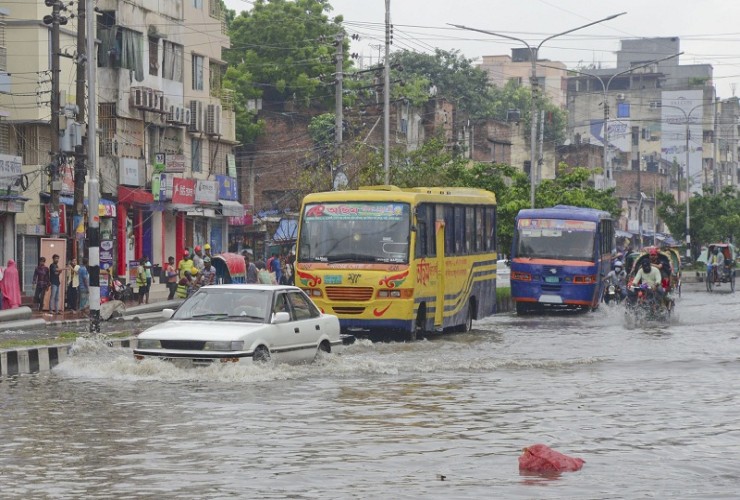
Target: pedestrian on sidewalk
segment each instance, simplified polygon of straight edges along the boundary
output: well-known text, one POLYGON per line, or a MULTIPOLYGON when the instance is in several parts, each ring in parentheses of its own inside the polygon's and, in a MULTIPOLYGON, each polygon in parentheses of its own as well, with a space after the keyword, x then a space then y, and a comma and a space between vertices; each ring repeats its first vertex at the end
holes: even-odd
POLYGON ((246 270, 246 283, 250 284, 254 284, 258 283, 258 270, 254 262, 251 262, 249 253, 245 250, 243 254, 245 260, 246 270))
POLYGON ((168 259, 168 263, 166 264, 164 269, 165 275, 167 279, 167 287, 169 291, 168 298, 167 300, 173 300, 177 289, 178 281, 178 275, 174 257, 170 256, 168 259))
POLYGON ((89 305, 89 293, 90 285, 89 272, 87 267, 89 262, 88 258, 82 258, 82 265, 78 268, 79 289, 78 287, 79 301, 79 314, 87 316, 89 305))
POLYGON ((188 248, 185 248, 183 252, 183 257, 178 263, 178 269, 179 277, 181 278, 185 277, 185 271, 189 272, 193 267, 193 261, 190 256, 190 252, 188 248))
POLYGON ((40 257, 38 265, 34 272, 32 283, 35 287, 34 302, 38 304, 38 311, 43 311, 43 304, 46 292, 49 287, 49 269, 46 265, 46 257, 40 257))
POLYGON ((66 296, 67 308, 73 312, 77 310, 79 279, 79 266, 75 258, 70 260, 67 270, 67 294, 66 296))
POLYGON ((204 267, 200 274, 199 282, 200 286, 206 286, 215 284, 216 278, 216 270, 211 264, 211 258, 207 256, 203 258, 204 263, 204 267))
POLYGON ((146 264, 147 260, 146 257, 142 257, 139 261, 139 265, 137 268, 137 274, 136 283, 138 287, 138 304, 142 304, 145 298, 148 305, 149 293, 148 284, 147 280, 146 271, 146 264))
POLYGON ((55 315, 59 315, 59 299, 60 277, 62 270, 59 265, 60 256, 57 254, 52 255, 52 263, 49 268, 51 291, 49 307, 50 314, 55 315))
POLYGON ((0 284, 0 289, 2 293, 2 309, 13 309, 21 306, 21 298, 19 274, 14 259, 9 259, 0 284))

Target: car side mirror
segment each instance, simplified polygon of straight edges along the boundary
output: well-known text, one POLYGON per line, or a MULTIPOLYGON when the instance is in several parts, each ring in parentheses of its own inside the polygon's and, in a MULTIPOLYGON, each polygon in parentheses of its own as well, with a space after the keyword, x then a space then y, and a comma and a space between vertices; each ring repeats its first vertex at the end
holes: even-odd
POLYGON ((175 309, 166 308, 164 309, 163 309, 161 314, 163 319, 170 319, 173 315, 175 311, 173 310, 175 309))
POLYGON ((276 312, 275 314, 274 312, 272 323, 275 324, 285 323, 290 321, 290 314, 287 312, 276 312))

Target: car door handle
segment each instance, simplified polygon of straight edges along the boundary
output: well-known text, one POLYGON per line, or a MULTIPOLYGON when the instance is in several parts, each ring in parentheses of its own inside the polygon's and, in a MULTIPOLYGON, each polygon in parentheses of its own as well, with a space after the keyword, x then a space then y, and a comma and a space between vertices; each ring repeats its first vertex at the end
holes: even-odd
POLYGON ((294 328, 294 333, 300 333, 300 329, 297 327, 294 328))
POLYGON ((315 324, 315 329, 318 330, 322 329, 321 328, 319 324, 317 324, 316 326, 315 324))

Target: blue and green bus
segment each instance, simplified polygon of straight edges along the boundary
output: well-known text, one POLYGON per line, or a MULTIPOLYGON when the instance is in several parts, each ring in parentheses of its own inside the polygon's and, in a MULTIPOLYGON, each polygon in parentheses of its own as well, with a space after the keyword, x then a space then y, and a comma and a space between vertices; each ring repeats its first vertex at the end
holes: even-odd
POLYGON ((550 309, 576 309, 589 310, 597 308, 603 293, 604 279, 610 270, 612 252, 615 247, 615 233, 611 214, 602 210, 562 205, 547 208, 535 209, 523 209, 517 214, 511 254, 511 293, 518 315, 550 309))

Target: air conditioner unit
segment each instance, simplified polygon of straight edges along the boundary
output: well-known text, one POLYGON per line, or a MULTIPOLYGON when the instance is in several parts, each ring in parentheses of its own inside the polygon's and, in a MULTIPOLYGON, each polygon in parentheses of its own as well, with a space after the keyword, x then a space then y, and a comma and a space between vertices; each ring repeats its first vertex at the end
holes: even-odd
POLYGON ((174 105, 170 103, 169 99, 165 98, 164 100, 164 104, 165 114, 166 121, 171 122, 175 121, 174 119, 175 107, 174 105))
POLYGON ((620 100, 625 100, 626 96, 624 93, 619 93, 616 95, 616 99, 622 101, 620 100))
POLYGON ((154 93, 153 89, 149 88, 145 88, 146 94, 144 107, 148 109, 152 109, 155 107, 154 102, 154 93))
POLYGON ((187 108, 180 107, 181 113, 181 124, 190 126, 189 125, 191 121, 191 110, 187 108))
POLYGON ((205 133, 211 135, 221 135, 221 105, 213 104, 209 104, 207 107, 207 113, 205 127, 205 133))
POLYGON ((190 119, 188 127, 188 131, 193 132, 202 132, 204 127, 203 126, 204 117, 203 116, 203 105, 202 101, 195 100, 191 100, 189 108, 190 110, 190 119))
POLYGON ((144 88, 140 87, 131 87, 130 92, 130 98, 129 103, 130 107, 139 108, 143 107, 144 103, 145 95, 144 88))
POLYGON ((161 113, 165 113, 167 109, 165 101, 166 100, 162 91, 154 90, 154 102, 155 106, 154 107, 157 112, 161 113))

